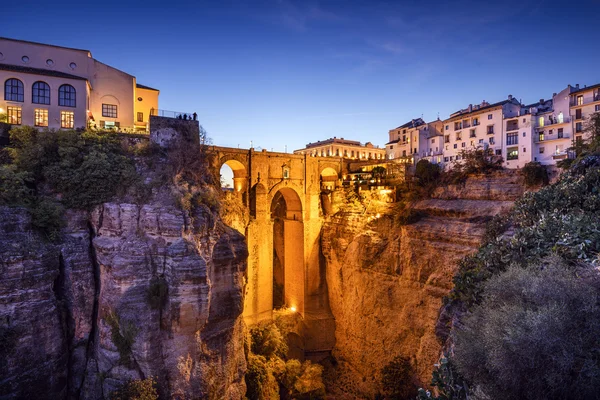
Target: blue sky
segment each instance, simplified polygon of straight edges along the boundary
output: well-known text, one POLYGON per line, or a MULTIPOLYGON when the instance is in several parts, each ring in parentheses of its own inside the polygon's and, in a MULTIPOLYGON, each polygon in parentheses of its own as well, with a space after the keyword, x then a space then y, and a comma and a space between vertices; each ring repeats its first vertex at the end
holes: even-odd
POLYGON ((0 36, 89 49, 96 59, 135 75, 140 83, 160 89, 160 108, 197 113, 213 142, 219 145, 249 147, 251 139, 255 146, 277 151, 298 149, 310 142, 335 136, 383 145, 387 140, 388 130, 422 115, 426 120, 445 118, 452 112, 471 103, 500 101, 510 94, 526 103, 549 97, 569 84, 592 84, 600 82, 600 0, 567 2, 537 0, 473 1, 294 1, 290 0, 169 2, 132 4, 125 1, 38 3, 34 0, 4 4, 0 36))

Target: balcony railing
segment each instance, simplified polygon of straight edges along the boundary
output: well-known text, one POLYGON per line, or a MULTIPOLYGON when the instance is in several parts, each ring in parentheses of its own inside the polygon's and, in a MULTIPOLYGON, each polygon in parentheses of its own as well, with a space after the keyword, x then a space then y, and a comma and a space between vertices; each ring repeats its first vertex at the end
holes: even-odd
POLYGON ((553 119, 548 121, 544 121, 544 125, 540 125, 538 121, 538 123, 536 127, 537 130, 543 129, 550 126, 554 125, 558 125, 566 123, 569 123, 572 119, 568 116, 564 116, 561 121, 557 118, 553 118, 553 119))
POLYGON ((600 94, 596 94, 590 98, 586 98, 584 97, 582 102, 580 103, 578 102, 576 97, 571 99, 570 104, 571 107, 578 106, 580 106, 600 101, 600 94))
POLYGON ((184 112, 164 110, 160 109, 150 109, 150 115, 171 118, 182 119, 197 120, 197 114, 195 113, 184 112))
POLYGON ((518 130, 519 128, 518 124, 507 124, 506 129, 506 131, 511 131, 518 130))
POLYGON ((535 137, 535 142, 538 143, 555 140, 563 139, 567 139, 571 138, 571 134, 566 132, 560 134, 558 133, 548 134, 546 133, 542 135, 537 135, 539 136, 535 137))

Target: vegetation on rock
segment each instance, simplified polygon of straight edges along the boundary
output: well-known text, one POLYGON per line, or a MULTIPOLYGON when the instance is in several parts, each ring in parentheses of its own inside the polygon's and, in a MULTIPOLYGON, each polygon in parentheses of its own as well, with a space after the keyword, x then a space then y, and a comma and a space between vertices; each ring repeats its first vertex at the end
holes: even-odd
MULTIPOLYGON (((470 398, 503 399, 567 399, 594 398, 600 378, 600 347, 596 339, 600 334, 600 277, 596 268, 600 261, 600 221, 597 216, 600 205, 600 156, 589 156, 579 160, 555 183, 535 192, 528 192, 517 202, 509 214, 494 219, 478 252, 463 259, 454 278, 454 288, 446 300, 446 308, 452 315, 453 325, 450 336, 454 350, 450 360, 456 371, 451 381, 460 383, 463 378, 469 385, 470 398), (503 233, 511 226, 510 234, 503 233)), ((451 397, 446 396, 453 390, 450 381, 436 379, 439 398, 464 398, 460 391, 451 397)))
POLYGON ((288 348, 283 335, 276 322, 270 321, 253 326, 250 330, 249 335, 250 346, 247 350, 247 370, 245 378, 247 389, 246 397, 251 400, 284 399, 316 399, 323 398, 325 394, 325 387, 322 381, 322 367, 309 361, 301 362, 294 359, 286 360, 286 355, 288 348))
POLYGON ((132 380, 125 384, 122 388, 115 391, 110 395, 110 400, 158 400, 157 382, 151 377, 144 379, 132 380))
POLYGON ((116 346, 120 356, 120 363, 126 366, 130 366, 132 362, 131 355, 132 357, 132 349, 138 330, 132 321, 122 321, 121 317, 117 313, 111 312, 105 318, 106 323, 110 326, 111 332, 111 341, 116 346))
POLYGON ((524 182, 527 187, 535 187, 544 185, 548 184, 549 179, 548 174, 546 168, 538 162, 528 162, 520 171, 521 175, 523 176, 524 182))
POLYGON ((381 383, 383 388, 386 399, 394 400, 413 399, 417 396, 417 380, 413 368, 409 359, 402 356, 396 356, 392 361, 385 365, 381 372, 382 374, 382 379, 381 383))

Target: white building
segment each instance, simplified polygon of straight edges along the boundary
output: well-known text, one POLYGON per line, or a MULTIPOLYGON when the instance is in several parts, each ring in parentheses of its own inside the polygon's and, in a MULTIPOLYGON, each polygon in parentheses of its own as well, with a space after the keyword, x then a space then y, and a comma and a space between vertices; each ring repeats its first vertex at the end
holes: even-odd
POLYGON ((588 87, 580 88, 577 84, 569 94, 570 100, 570 114, 572 122, 572 127, 574 134, 574 143, 581 142, 584 138, 584 131, 587 123, 591 115, 600 111, 600 84, 596 84, 588 87))
POLYGON ((357 141, 334 137, 329 139, 307 144, 305 148, 296 150, 295 149, 294 154, 308 154, 314 157, 339 157, 363 160, 368 160, 385 159, 385 150, 378 147, 369 142, 365 143, 364 145, 357 141))
MULTIPOLYGON (((491 148, 494 154, 505 158, 504 123, 504 118, 512 118, 520 115, 521 104, 510 94, 506 100, 491 104, 484 100, 481 104, 469 106, 452 114, 449 119, 443 121, 444 147, 444 161, 449 167, 453 163, 460 160, 460 155, 463 150, 482 148, 491 148)), ((518 121, 516 126, 511 125, 509 129, 518 128, 518 121)))
POLYGON ((3 90, 3 95, 0 99, 0 114, 6 114, 7 122, 14 125, 28 125, 52 128, 75 128, 88 127, 108 128, 117 127, 122 130, 147 131, 150 112, 158 109, 158 90, 138 84, 135 77, 94 59, 90 51, 6 38, 0 38, 0 80, 3 90))
POLYGON ((434 163, 441 163, 443 151, 442 121, 438 120, 429 123, 425 123, 422 118, 417 118, 389 131, 389 141, 386 145, 386 157, 390 160, 396 160, 402 163, 416 164, 419 160, 424 158, 434 163))

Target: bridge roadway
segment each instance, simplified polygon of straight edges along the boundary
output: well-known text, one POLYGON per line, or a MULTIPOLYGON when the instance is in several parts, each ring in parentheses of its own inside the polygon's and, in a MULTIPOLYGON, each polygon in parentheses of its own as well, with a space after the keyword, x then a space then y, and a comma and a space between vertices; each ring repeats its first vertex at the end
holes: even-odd
POLYGON ((305 325, 302 341, 306 355, 332 349, 335 341, 335 324, 328 303, 324 261, 321 256, 320 235, 324 219, 321 203, 322 189, 334 189, 339 182, 344 168, 342 158, 332 157, 323 158, 295 154, 210 146, 211 164, 215 176, 219 176, 221 167, 226 163, 233 170, 234 190, 248 209, 250 218, 245 231, 249 251, 248 264, 248 278, 243 315, 248 325, 272 318, 274 305, 274 286, 280 288, 275 295, 277 301, 281 300, 286 307, 295 310, 303 316, 305 325))

